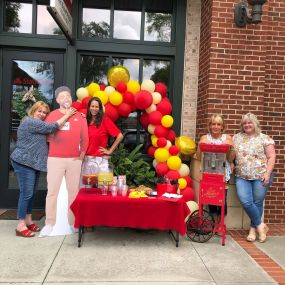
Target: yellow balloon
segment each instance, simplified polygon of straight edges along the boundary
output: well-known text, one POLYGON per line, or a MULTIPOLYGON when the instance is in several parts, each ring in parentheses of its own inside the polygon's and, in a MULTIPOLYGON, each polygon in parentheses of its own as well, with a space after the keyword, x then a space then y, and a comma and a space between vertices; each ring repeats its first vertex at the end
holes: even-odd
POLYGON ((123 100, 123 98, 121 94, 122 93, 120 93, 116 91, 112 92, 109 96, 109 100, 112 105, 117 106, 121 104, 123 100))
POLYGON ((167 149, 163 148, 158 148, 157 150, 156 148, 154 155, 155 159, 159 162, 163 162, 167 161, 169 157, 169 153, 167 149))
POLYGON ((183 178, 179 178, 178 181, 178 185, 179 189, 183 189, 186 188, 187 184, 187 181, 183 178))
POLYGON ((93 97, 98 97, 101 101, 103 105, 107 104, 109 100, 109 98, 106 92, 101 90, 96 91, 93 95, 93 97))
POLYGON ((157 138, 153 133, 151 136, 151 140, 155 138, 157 138))
POLYGON ((114 66, 108 70, 107 77, 107 79, 110 85, 114 87, 116 87, 117 83, 122 82, 126 84, 129 81, 130 77, 128 69, 123 66, 117 65, 119 66, 114 66))
POLYGON ((86 88, 88 90, 89 94, 89 96, 91 96, 96 92, 94 91, 98 91, 100 90, 100 86, 96 83, 93 82, 89 84, 86 88))
POLYGON ((150 93, 154 92, 155 88, 155 84, 152 80, 148 79, 146 80, 144 80, 141 85, 141 90, 146 90, 150 92, 150 93))
POLYGON ((164 115, 161 120, 162 127, 163 126, 167 128, 170 128, 173 124, 174 121, 172 116, 168 115, 164 115))
POLYGON ((152 139, 151 140, 152 144, 154 147, 158 147, 157 142, 158 138, 156 137, 152 139))
POLYGON ((76 94, 79 101, 82 101, 84 98, 89 96, 89 93, 87 89, 83 87, 81 87, 77 89, 76 94))
POLYGON ((174 170, 178 170, 181 166, 182 162, 180 158, 177 156, 170 156, 167 160, 167 164, 169 168, 169 169, 174 170))
POLYGON ((186 136, 180 136, 175 139, 175 144, 178 148, 179 147, 181 153, 187 155, 188 155, 192 154, 196 152, 196 145, 193 139, 190 138, 186 136))
POLYGON ((190 170, 189 166, 183 163, 182 164, 181 166, 178 170, 178 171, 180 175, 180 176, 184 177, 182 176, 188 176, 190 174, 190 170))
POLYGON ((140 92, 140 84, 135 80, 130 80, 127 84, 127 91, 131 92, 134 96, 139 90, 140 92))

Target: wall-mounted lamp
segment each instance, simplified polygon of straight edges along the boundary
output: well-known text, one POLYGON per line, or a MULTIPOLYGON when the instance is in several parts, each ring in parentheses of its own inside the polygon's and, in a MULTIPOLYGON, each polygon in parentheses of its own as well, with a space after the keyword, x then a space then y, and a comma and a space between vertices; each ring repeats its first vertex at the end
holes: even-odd
POLYGON ((245 27, 247 23, 248 24, 257 24, 261 22, 262 9, 262 5, 267 2, 265 1, 267 0, 247 0, 248 4, 252 6, 251 16, 249 13, 248 8, 246 4, 243 0, 235 6, 234 13, 234 20, 237 26, 240 27, 245 27))

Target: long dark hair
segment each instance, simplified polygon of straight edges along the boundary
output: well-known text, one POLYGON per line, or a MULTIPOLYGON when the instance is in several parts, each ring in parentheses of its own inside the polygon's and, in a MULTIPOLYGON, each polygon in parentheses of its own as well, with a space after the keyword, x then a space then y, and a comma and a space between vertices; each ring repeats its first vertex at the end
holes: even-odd
POLYGON ((95 117, 94 118, 95 122, 93 123, 95 124, 97 128, 101 125, 104 115, 103 106, 101 101, 98 97, 94 97, 88 102, 87 113, 87 121, 88 125, 91 125, 93 117, 90 111, 90 107, 93 101, 94 103, 94 101, 98 102, 99 106, 99 111, 95 117))

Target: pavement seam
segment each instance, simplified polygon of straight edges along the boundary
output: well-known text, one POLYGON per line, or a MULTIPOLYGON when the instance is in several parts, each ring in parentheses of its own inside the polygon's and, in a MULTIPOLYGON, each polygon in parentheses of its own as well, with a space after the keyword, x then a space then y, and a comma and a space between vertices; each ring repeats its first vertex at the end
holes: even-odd
POLYGON ((195 246, 193 246, 193 242, 191 240, 192 246, 193 248, 199 257, 205 267, 207 271, 211 277, 213 281, 209 281, 212 282, 214 282, 216 285, 217 283, 213 276, 209 270, 202 257, 197 250, 195 246))
MULTIPOLYGON (((247 253, 271 278, 279 284, 285 284, 285 270, 277 263, 272 259, 264 252, 255 245, 254 242, 250 242, 246 241, 247 231, 243 230, 229 230, 228 233, 247 253)), ((268 236, 285 236, 285 225, 270 225, 270 231, 268 236)))
POLYGON ((44 284, 49 273, 52 267, 54 262, 58 255, 60 250, 61 249, 66 238, 66 237, 65 235, 54 257, 51 263, 49 268, 48 269, 46 274, 45 275, 43 282, 41 284, 43 285, 44 284))

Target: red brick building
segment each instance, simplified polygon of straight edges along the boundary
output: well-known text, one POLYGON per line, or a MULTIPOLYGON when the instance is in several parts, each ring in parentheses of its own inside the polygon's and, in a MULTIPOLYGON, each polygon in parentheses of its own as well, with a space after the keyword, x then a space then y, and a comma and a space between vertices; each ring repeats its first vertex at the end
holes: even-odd
POLYGON ((265 223, 285 223, 285 126, 285 4, 284 0, 272 0, 263 5, 262 23, 256 24, 248 24, 243 28, 238 28, 234 22, 234 7, 238 1, 229 0, 225 1, 219 0, 203 0, 201 4, 201 22, 198 89, 197 106, 197 121, 196 138, 205 132, 208 117, 213 113, 223 113, 228 123, 228 133, 233 134, 238 132, 241 115, 251 111, 258 116, 262 126, 262 131, 269 135, 275 140, 277 157, 275 168, 276 174, 273 186, 270 189, 266 199, 265 212, 265 223))

